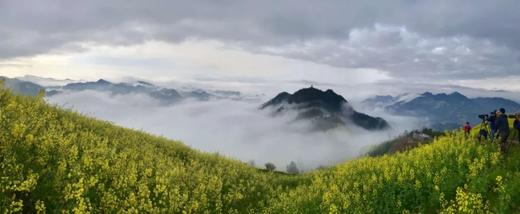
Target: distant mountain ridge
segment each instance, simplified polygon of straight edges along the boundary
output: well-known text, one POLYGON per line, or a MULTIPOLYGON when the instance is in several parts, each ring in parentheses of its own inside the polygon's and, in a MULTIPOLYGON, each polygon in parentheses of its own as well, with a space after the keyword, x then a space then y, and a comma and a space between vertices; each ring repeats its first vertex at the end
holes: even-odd
POLYGON ((172 104, 181 100, 184 98, 181 94, 174 89, 170 89, 157 87, 152 84, 147 82, 141 81, 136 82, 136 84, 124 83, 113 83, 103 79, 99 79, 98 81, 94 82, 88 82, 70 83, 60 88, 53 90, 57 92, 52 94, 57 94, 66 91, 77 91, 92 90, 108 92, 112 94, 122 94, 139 93, 146 94, 158 100, 164 104, 172 104))
POLYGON ((3 81, 5 86, 13 91, 13 92, 25 95, 36 96, 41 90, 45 90, 45 88, 44 87, 34 83, 27 81, 19 80, 15 78, 11 78, 3 77, 0 76, 0 80, 2 80, 3 81))
POLYGON ((107 92, 113 95, 121 95, 133 93, 145 94, 157 100, 164 105, 170 105, 186 99, 192 99, 202 101, 206 101, 214 99, 221 99, 242 100, 253 99, 250 97, 245 97, 241 92, 235 91, 222 90, 208 91, 200 89, 184 89, 180 90, 158 86, 148 82, 140 80, 133 82, 127 82, 115 83, 104 79, 100 79, 96 81, 78 82, 74 82, 71 80, 56 80, 49 78, 40 78, 36 76, 23 76, 25 77, 15 78, 0 77, 5 83, 6 87, 17 93, 34 96, 42 90, 46 91, 46 96, 53 96, 64 93, 90 90, 94 91, 107 92), (21 80, 26 79, 38 81, 57 82, 69 81, 71 82, 63 85, 45 86, 40 85, 34 82, 21 80))
POLYGON ((462 123, 468 121, 474 124, 480 122, 478 115, 488 113, 499 108, 505 108, 509 114, 520 110, 520 104, 507 99, 496 97, 485 97, 469 98, 459 92, 455 92, 448 94, 444 93, 434 94, 430 92, 426 92, 410 100, 400 101, 399 96, 395 97, 391 96, 378 96, 365 100, 364 103, 368 105, 378 105, 392 114, 418 117, 427 119, 430 123, 430 127, 440 130, 445 129, 451 129, 460 127, 462 123))
POLYGON ((23 75, 25 76, 17 77, 15 79, 28 82, 33 82, 31 83, 37 84, 44 87, 53 86, 62 86, 76 81, 69 79, 58 79, 42 77, 37 76, 33 75, 23 75))
POLYGON ((311 120, 318 129, 323 130, 327 130, 346 125, 350 122, 358 126, 368 130, 380 130, 389 128, 389 124, 384 119, 377 117, 373 117, 356 111, 350 106, 345 98, 331 90, 322 91, 313 87, 298 90, 293 94, 286 92, 282 92, 272 99, 260 106, 260 109, 273 108, 275 115, 284 112, 293 110, 298 111, 298 115, 296 119, 304 119, 311 120))

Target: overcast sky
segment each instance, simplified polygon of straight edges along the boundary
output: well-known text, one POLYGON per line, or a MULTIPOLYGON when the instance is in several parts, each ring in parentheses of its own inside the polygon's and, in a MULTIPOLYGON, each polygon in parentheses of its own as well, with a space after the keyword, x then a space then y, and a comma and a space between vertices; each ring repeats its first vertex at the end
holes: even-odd
POLYGON ((420 84, 433 88, 437 85, 520 91, 520 3, 516 1, 460 0, 414 1, 410 0, 370 1, 326 0, 322 1, 288 0, 237 1, 231 0, 184 1, 100 0, 79 1, 69 0, 0 0, 0 75, 13 77, 29 74, 47 77, 92 80, 100 78, 117 79, 132 77, 158 81, 173 81, 203 84, 236 89, 252 90, 260 88, 292 89, 312 83, 328 88, 341 87, 355 88, 359 85, 377 85, 382 92, 397 85, 420 84))

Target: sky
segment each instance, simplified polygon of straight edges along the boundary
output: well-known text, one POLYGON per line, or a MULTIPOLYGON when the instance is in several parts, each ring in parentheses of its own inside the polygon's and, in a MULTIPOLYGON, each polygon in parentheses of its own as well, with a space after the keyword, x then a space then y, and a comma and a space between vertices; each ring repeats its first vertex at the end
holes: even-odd
POLYGON ((520 91, 520 15, 520 4, 513 0, 494 1, 466 0, 413 1, 409 0, 373 1, 328 0, 324 1, 294 0, 235 1, 231 0, 193 1, 160 0, 152 1, 128 0, 94 0, 84 1, 52 0, 0 0, 0 75, 14 77, 28 74, 61 79, 95 80, 101 78, 116 80, 130 77, 165 82, 179 82, 258 92, 267 90, 269 94, 284 90, 290 91, 311 84, 329 88, 341 88, 345 91, 375 90, 374 93, 384 93, 400 87, 423 85, 424 90, 447 86, 494 90, 520 91))

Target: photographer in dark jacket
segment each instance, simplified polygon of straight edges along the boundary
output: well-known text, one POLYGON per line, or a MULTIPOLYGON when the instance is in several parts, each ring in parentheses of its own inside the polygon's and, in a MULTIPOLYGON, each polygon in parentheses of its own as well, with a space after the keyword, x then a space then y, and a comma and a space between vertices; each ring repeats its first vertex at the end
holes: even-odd
POLYGON ((490 131, 490 137, 491 143, 493 143, 495 138, 496 138, 497 134, 496 121, 496 110, 494 110, 490 115, 487 120, 489 125, 490 131))
POLYGON ((518 141, 520 142, 520 113, 516 113, 515 115, 515 119, 513 125, 514 129, 516 130, 517 136, 518 141))
POLYGON ((505 113, 505 109, 504 108, 500 108, 497 112, 497 117, 496 124, 498 132, 499 138, 499 142, 501 149, 502 153, 506 153, 508 148, 508 140, 507 142, 510 133, 508 119, 505 113))

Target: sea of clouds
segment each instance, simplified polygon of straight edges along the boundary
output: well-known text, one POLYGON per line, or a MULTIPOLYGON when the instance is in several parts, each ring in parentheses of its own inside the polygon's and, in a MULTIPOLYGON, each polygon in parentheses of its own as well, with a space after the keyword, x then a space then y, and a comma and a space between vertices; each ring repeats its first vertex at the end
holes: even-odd
POLYGON ((355 127, 339 128, 325 132, 310 131, 310 123, 306 121, 294 121, 294 115, 289 113, 278 117, 273 117, 269 111, 258 110, 262 101, 246 101, 225 99, 205 101, 185 100, 173 105, 163 105, 158 101, 144 94, 136 94, 114 95, 106 92, 94 91, 81 91, 79 92, 68 92, 46 98, 48 102, 78 111, 86 115, 113 122, 126 127, 143 130, 150 133, 181 141, 191 147, 202 151, 216 153, 247 162, 254 161, 257 167, 261 167, 268 162, 274 163, 278 170, 284 170, 291 161, 295 161, 300 169, 307 170, 322 166, 328 166, 363 155, 371 147, 394 137, 406 130, 419 128, 416 119, 392 116, 379 112, 377 116, 382 116, 390 122, 392 128, 388 130, 372 132, 355 127))

